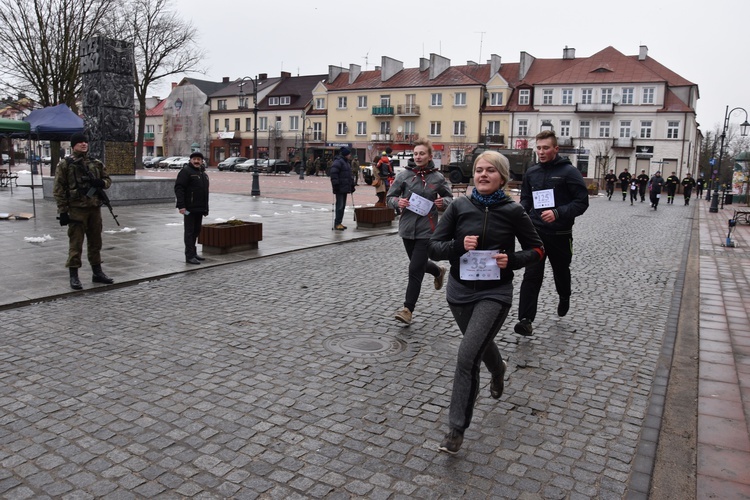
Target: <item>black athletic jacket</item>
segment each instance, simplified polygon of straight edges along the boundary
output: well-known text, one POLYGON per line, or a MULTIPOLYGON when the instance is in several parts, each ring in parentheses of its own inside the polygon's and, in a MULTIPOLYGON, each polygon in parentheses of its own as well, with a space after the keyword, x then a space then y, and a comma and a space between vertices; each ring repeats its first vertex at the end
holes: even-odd
POLYGON ((542 232, 556 234, 570 234, 576 218, 584 213, 589 205, 588 191, 581 173, 571 163, 567 158, 563 158, 558 155, 550 162, 537 164, 529 168, 524 176, 521 189, 520 203, 529 215, 537 230, 542 232), (556 220, 550 224, 542 221, 540 213, 549 208, 534 210, 533 199, 533 191, 553 189, 555 204, 553 209, 556 214, 556 220))
POLYGON ((486 207, 469 197, 459 197, 446 209, 429 241, 429 257, 434 260, 449 260, 451 264, 450 277, 469 287, 476 289, 485 289, 494 287, 514 279, 512 271, 540 261, 544 255, 543 244, 528 216, 520 205, 507 197, 492 206, 486 207), (501 270, 501 279, 497 281, 464 281, 460 279, 460 257, 467 252, 464 247, 464 237, 478 235, 479 239, 477 250, 499 250, 509 255, 508 268, 501 270), (515 251, 516 238, 521 244, 522 251, 515 251))

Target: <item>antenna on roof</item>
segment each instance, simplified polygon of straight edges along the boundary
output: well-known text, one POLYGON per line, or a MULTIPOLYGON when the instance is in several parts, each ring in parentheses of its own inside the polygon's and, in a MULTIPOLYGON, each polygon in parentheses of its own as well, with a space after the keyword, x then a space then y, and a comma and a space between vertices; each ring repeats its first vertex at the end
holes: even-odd
POLYGON ((369 50, 364 57, 363 55, 363 57, 365 61, 365 71, 369 70, 368 69, 368 62, 369 50))
POLYGON ((481 64, 482 60, 482 53, 483 35, 487 32, 474 32, 480 34, 480 46, 478 63, 481 64))

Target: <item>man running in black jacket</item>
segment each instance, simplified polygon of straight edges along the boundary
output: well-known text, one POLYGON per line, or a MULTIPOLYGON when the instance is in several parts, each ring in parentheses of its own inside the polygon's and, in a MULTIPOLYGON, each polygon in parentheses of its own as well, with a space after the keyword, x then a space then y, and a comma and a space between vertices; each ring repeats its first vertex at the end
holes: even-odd
POLYGON ((572 260, 572 228, 576 218, 584 213, 589 205, 588 191, 582 175, 571 163, 568 159, 559 156, 557 139, 553 131, 544 131, 536 136, 536 150, 539 163, 529 168, 524 176, 521 189, 520 203, 529 215, 544 245, 545 251, 545 259, 526 268, 520 291, 518 321, 513 330, 520 335, 529 336, 533 334, 532 324, 536 315, 539 292, 543 282, 546 258, 549 257, 559 301, 557 312, 559 316, 565 316, 569 310, 571 291, 571 281, 570 264, 572 260))

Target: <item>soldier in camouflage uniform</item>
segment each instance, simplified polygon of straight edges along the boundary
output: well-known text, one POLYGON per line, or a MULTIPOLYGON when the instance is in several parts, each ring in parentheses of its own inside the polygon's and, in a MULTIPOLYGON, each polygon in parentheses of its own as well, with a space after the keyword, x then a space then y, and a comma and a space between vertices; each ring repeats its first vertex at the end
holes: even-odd
POLYGON ((84 237, 87 241, 87 257, 93 271, 92 281, 96 283, 112 284, 114 281, 103 272, 101 266, 102 230, 101 201, 96 192, 101 189, 109 189, 111 181, 102 162, 88 156, 88 139, 84 134, 76 133, 71 136, 72 155, 62 159, 57 166, 54 184, 54 195, 57 205, 61 227, 68 225, 69 251, 66 266, 69 270, 71 288, 78 290, 83 288, 78 276, 78 270, 82 264, 82 252, 84 237))

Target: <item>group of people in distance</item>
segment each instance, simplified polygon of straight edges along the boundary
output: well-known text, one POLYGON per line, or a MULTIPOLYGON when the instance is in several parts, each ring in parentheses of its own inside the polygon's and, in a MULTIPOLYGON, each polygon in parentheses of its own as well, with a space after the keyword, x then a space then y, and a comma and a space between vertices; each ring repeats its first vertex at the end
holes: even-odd
POLYGON ((483 362, 490 373, 490 395, 497 400, 503 395, 507 367, 494 339, 505 322, 512 304, 514 270, 526 268, 520 292, 518 319, 513 331, 524 336, 532 335, 540 289, 544 278, 545 262, 549 259, 559 300, 557 310, 558 316, 565 316, 569 311, 571 292, 572 230, 575 219, 586 211, 589 203, 587 187, 581 174, 568 159, 558 155, 557 138, 553 132, 545 131, 536 136, 536 147, 539 163, 528 169, 521 186, 520 204, 513 201, 505 190, 510 176, 509 159, 495 151, 486 151, 475 158, 473 169, 474 186, 470 196, 454 199, 449 185, 432 161, 432 144, 427 140, 418 140, 414 146, 414 156, 405 170, 398 174, 387 192, 387 206, 401 211, 398 230, 409 260, 408 282, 403 305, 395 314, 395 319, 407 325, 411 324, 425 273, 433 276, 435 289, 446 287, 446 300, 462 336, 458 351, 449 411, 449 429, 438 449, 451 454, 457 453, 462 445, 464 433, 471 423, 474 405, 480 389, 480 369, 483 362), (450 271, 433 261, 450 262, 450 271))
POLYGON ((659 171, 649 178, 644 168, 637 177, 633 177, 625 167, 617 177, 612 169, 605 176, 606 197, 610 200, 614 192, 616 182, 620 182, 622 193, 622 201, 625 201, 630 192, 630 202, 632 206, 639 196, 641 203, 645 201, 646 192, 648 191, 652 209, 656 210, 661 196, 662 190, 667 189, 667 204, 673 204, 678 185, 683 185, 684 205, 688 207, 693 189, 697 187, 697 197, 700 198, 705 182, 701 176, 696 182, 691 173, 687 173, 684 179, 680 180, 675 171, 665 180, 659 171))

